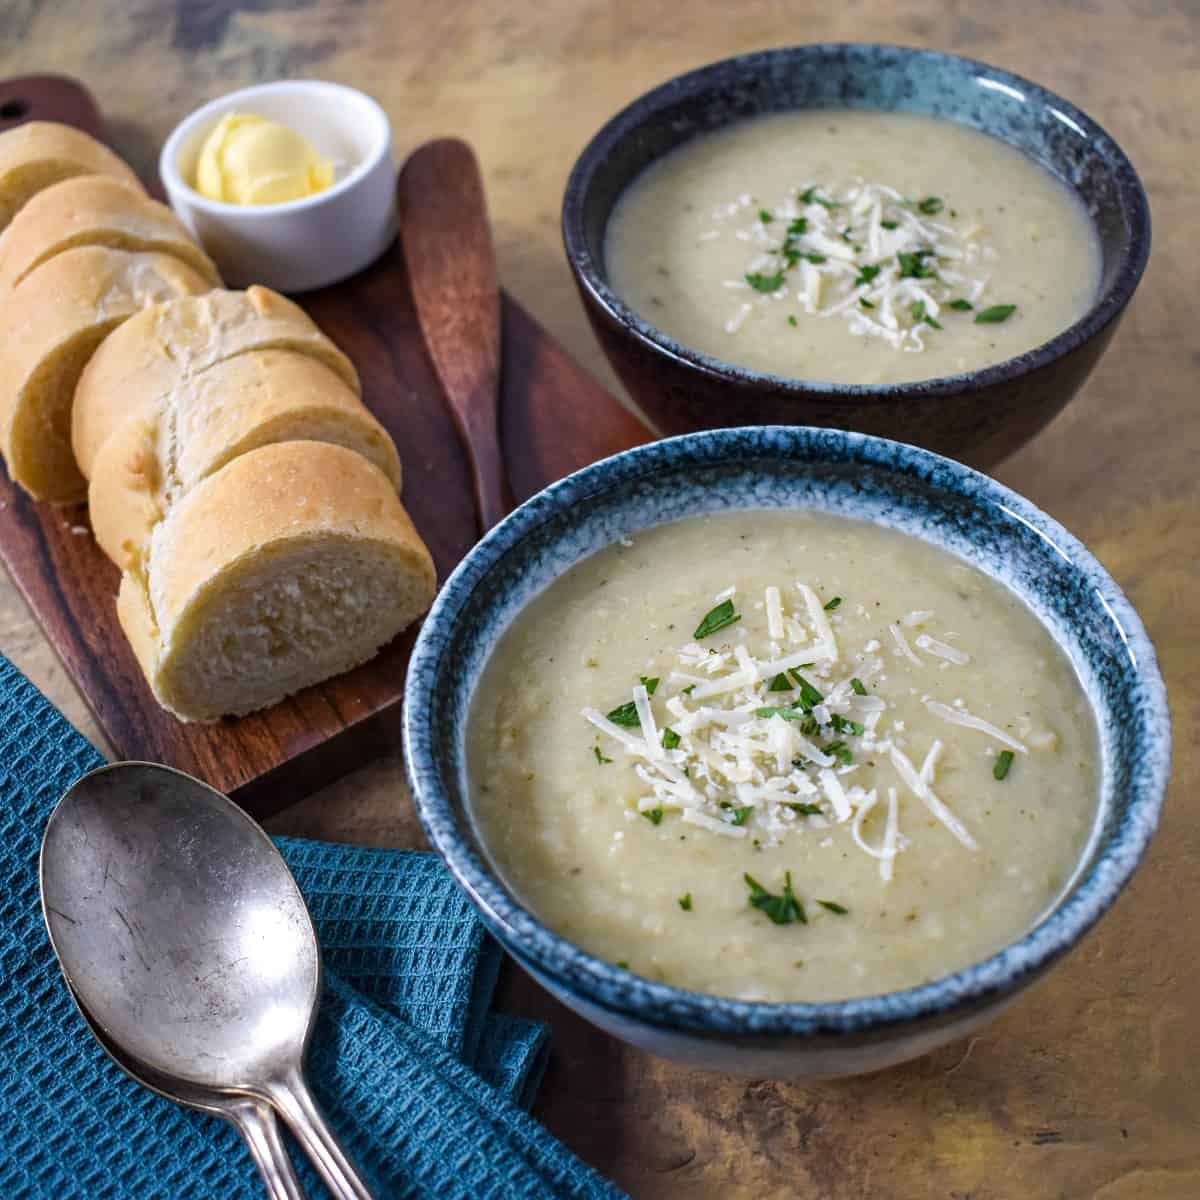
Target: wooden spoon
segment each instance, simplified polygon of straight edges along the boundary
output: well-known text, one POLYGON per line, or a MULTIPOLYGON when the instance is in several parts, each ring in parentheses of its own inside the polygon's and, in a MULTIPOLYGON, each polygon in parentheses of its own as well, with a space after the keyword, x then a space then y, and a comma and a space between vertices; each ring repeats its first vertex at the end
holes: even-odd
POLYGON ((417 314, 429 353, 470 461, 474 480, 475 502, 481 533, 494 526, 512 507, 499 440, 498 409, 501 346, 499 285, 482 181, 476 156, 463 140, 442 138, 422 145, 410 156, 400 172, 397 197, 400 234, 417 314))

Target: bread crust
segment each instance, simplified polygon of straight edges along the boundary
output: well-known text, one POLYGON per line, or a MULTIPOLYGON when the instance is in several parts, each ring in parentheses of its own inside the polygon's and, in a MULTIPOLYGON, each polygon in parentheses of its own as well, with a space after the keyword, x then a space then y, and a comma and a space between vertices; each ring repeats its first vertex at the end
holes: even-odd
POLYGON ((42 189, 72 177, 83 175, 105 175, 121 180, 133 188, 143 190, 134 172, 117 155, 91 136, 73 127, 54 122, 29 121, 0 134, 0 230, 4 229, 25 204, 42 189))
POLYGON ((147 412, 184 381, 220 362, 253 350, 276 348, 309 355, 330 368, 357 394, 362 394, 357 372, 350 361, 297 305, 267 288, 253 286, 244 291, 215 290, 202 297, 179 300, 142 312, 107 339, 88 364, 78 384, 71 440, 80 470, 90 479, 103 442, 125 419, 137 412, 147 412))
POLYGON ((131 251, 170 253, 188 264, 217 288, 222 284, 216 267, 169 208, 145 195, 142 189, 116 177, 84 174, 55 184, 32 196, 0 236, 0 290, 7 290, 19 284, 32 270, 56 254, 79 245, 101 245, 131 251))
MULTIPOLYGON (((145 575, 126 572, 118 605, 121 622, 158 700, 184 719, 210 720, 226 711, 218 701, 182 711, 172 676, 189 652, 191 639, 200 637, 206 616, 222 589, 234 588, 248 565, 260 565, 291 546, 353 543, 401 565, 409 586, 392 611, 378 612, 379 646, 427 609, 435 591, 435 569, 430 555, 385 474, 355 451, 322 442, 292 441, 266 446, 238 457, 194 488, 156 529, 145 575)), ((356 663, 346 663, 320 677, 340 673, 356 663)))
POLYGON ((0 327, 6 331, 0 345, 0 447, 12 477, 36 498, 58 503, 75 503, 84 497, 86 485, 76 466, 70 444, 72 398, 80 368, 106 334, 145 305, 209 290, 209 281, 173 255, 141 254, 87 245, 61 253, 33 271, 12 292, 0 298, 0 327))
POLYGON ((397 491, 400 484, 400 463, 391 437, 335 372, 313 358, 288 351, 253 351, 221 362, 184 382, 152 411, 131 416, 108 438, 97 457, 88 493, 93 530, 102 548, 123 570, 135 568, 147 549, 154 527, 168 510, 208 476, 242 454, 266 444, 289 440, 330 441, 355 450, 381 469, 397 491))

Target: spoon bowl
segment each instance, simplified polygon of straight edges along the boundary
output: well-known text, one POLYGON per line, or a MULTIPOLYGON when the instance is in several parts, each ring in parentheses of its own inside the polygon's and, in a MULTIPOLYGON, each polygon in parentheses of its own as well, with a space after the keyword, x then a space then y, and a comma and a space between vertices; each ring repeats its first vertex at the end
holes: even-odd
POLYGON ((167 1076, 200 1087, 246 1090, 254 1080, 281 1076, 305 1045, 316 1003, 320 973, 316 937, 303 899, 282 857, 260 827, 221 794, 180 772, 148 764, 121 764, 83 776, 56 807, 45 832, 41 866, 42 888, 50 937, 70 985, 111 1041, 142 1063, 167 1076))
POLYGON ((141 1081, 186 1103, 202 1092, 251 1098, 273 1105, 301 1142, 335 1196, 370 1198, 310 1096, 301 1067, 315 1017, 320 983, 320 959, 315 931, 301 894, 282 857, 259 826, 221 793, 178 771, 148 762, 106 765, 76 781, 55 807, 44 834, 40 866, 42 901, 49 936, 70 990, 104 1046, 141 1081))

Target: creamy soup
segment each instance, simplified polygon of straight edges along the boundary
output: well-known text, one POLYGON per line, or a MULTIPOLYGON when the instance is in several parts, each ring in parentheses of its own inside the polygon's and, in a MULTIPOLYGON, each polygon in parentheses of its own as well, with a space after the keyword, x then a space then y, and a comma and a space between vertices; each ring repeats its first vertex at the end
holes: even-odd
POLYGON ((788 377, 857 384, 900 382, 951 375, 1008 359, 1046 342, 1084 315, 1097 293, 1102 258, 1094 228, 1077 196, 1037 163, 993 137, 950 122, 912 115, 837 110, 765 115, 687 142, 646 169, 621 196, 608 225, 605 254, 612 288, 646 320, 686 346, 732 363, 788 377))
POLYGON ((501 639, 480 680, 467 734, 471 808, 483 841, 507 884, 551 927, 589 951, 650 978, 704 992, 760 1000, 830 1000, 918 985, 988 956, 1024 933, 1064 890, 1083 854, 1098 811, 1097 742, 1088 705, 1072 668, 1033 615, 1005 588, 940 549, 872 524, 811 512, 745 511, 666 524, 603 550, 574 567, 527 607, 501 639))

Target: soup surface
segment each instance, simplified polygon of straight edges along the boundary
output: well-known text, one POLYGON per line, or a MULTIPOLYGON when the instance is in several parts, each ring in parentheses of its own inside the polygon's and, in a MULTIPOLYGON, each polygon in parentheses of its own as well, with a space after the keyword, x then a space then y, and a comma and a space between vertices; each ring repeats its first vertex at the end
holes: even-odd
POLYGON ((728 362, 787 377, 838 383, 892 383, 951 375, 1004 361, 1051 339, 1086 313, 1098 290, 1102 257, 1094 228, 1077 196, 1041 166, 995 138, 947 121, 907 114, 828 110, 767 115, 691 140, 648 167, 629 187, 612 213, 606 236, 606 266, 614 291, 647 320, 682 344, 728 362))
POLYGON ((545 923, 589 951, 651 978, 703 992, 760 1000, 830 1000, 918 985, 988 956, 1026 931, 1067 885, 1090 837, 1098 807, 1097 742, 1088 705, 1071 667, 1036 618, 1005 588, 941 550, 881 526, 810 512, 743 511, 665 524, 609 547, 578 564, 527 607, 501 639, 479 682, 467 733, 470 804, 483 841, 505 881, 545 923))

